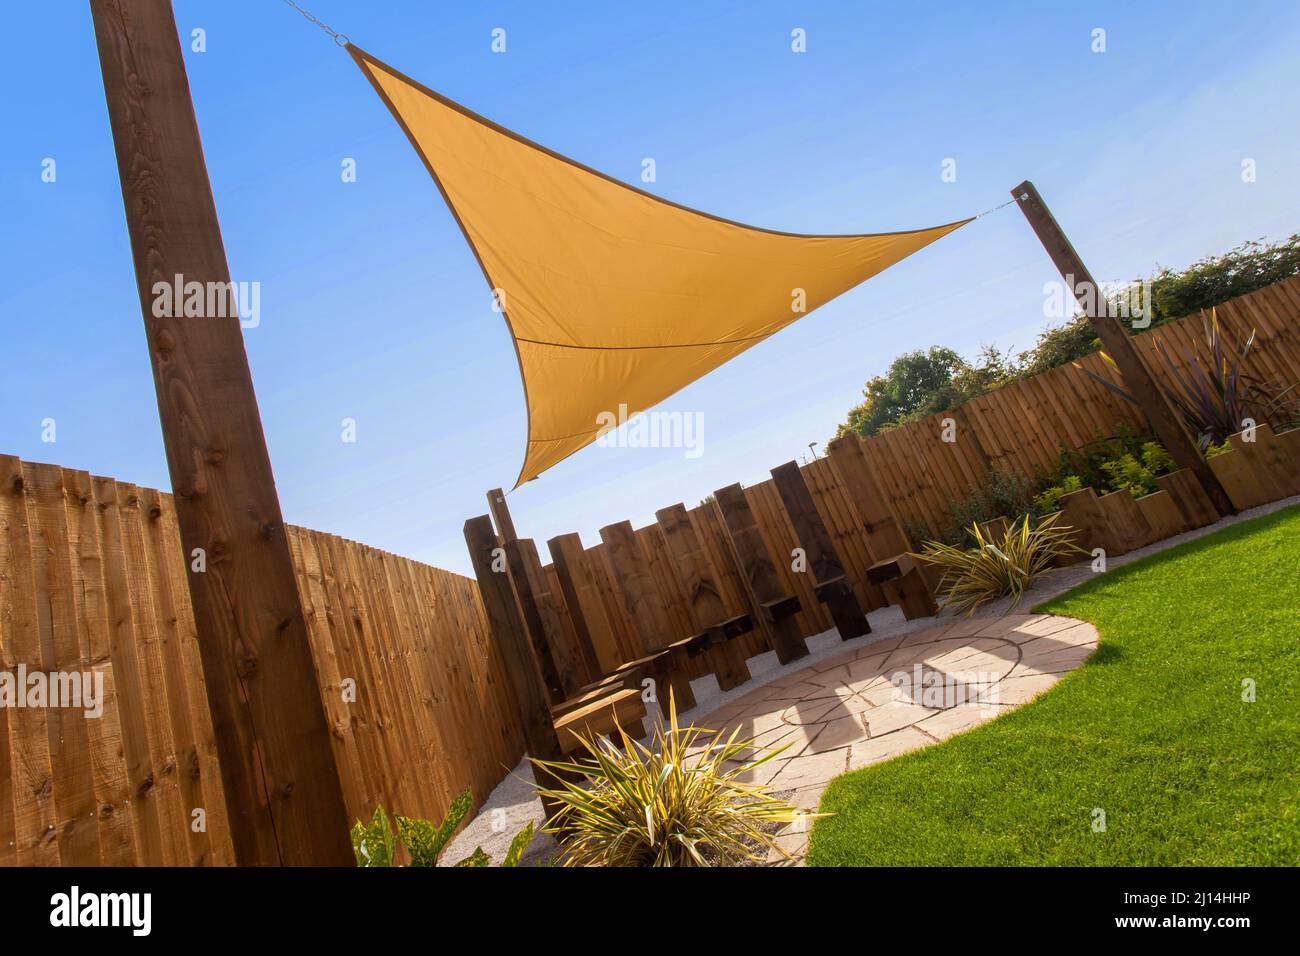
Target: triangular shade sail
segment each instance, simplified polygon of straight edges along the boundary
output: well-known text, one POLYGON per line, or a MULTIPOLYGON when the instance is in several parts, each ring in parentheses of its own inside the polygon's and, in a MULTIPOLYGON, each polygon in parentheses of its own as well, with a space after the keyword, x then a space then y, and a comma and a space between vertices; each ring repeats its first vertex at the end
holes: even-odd
POLYGON ((645 410, 828 301, 971 220, 900 233, 834 236, 796 235, 745 226, 674 204, 619 182, 527 140, 424 87, 352 45, 348 49, 395 116, 436 181, 496 293, 516 345, 529 416, 527 453, 516 487, 595 440, 607 415, 645 410))

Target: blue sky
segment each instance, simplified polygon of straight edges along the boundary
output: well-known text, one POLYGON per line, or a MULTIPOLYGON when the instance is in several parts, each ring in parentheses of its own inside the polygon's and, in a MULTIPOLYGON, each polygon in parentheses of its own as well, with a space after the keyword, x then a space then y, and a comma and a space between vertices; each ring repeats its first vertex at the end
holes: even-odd
MULTIPOLYGON (((1300 9, 1293 2, 1020 4, 874 3, 356 3, 316 0, 305 5, 374 55, 494 120, 616 177, 636 183, 644 156, 657 161, 657 194, 722 216, 785 231, 836 233, 898 230, 950 221, 1000 204, 1023 178, 1034 180, 1098 278, 1121 279, 1187 263, 1249 239, 1294 233, 1300 208, 1300 9), (807 53, 790 52, 790 31, 806 30, 807 53), (506 53, 491 52, 491 30, 506 29, 506 53), (1091 52, 1093 29, 1106 30, 1106 53, 1091 52), (1257 182, 1242 183, 1244 158, 1256 160, 1257 182), (957 181, 940 180, 944 159, 956 159, 957 181)), ((177 1, 179 30, 205 29, 207 51, 185 56, 233 278, 261 282, 262 323, 244 334, 286 519, 459 571, 469 569, 460 525, 485 509, 485 489, 511 485, 522 458, 526 421, 514 350, 471 253, 416 156, 355 65, 328 37, 277 0, 177 1), (340 441, 340 420, 357 420, 357 443, 340 441), (343 158, 357 159, 357 183, 340 181, 343 158)), ((13 45, 0 68, 8 94, 0 173, 0 299, 7 317, 0 451, 157 487, 169 484, 90 18, 84 2, 18 5, 8 12, 13 45), (56 443, 42 442, 43 419, 56 419, 56 443), (57 161, 57 181, 41 182, 45 158, 57 161)), ((942 343, 972 356, 983 343, 1026 349, 1044 325, 1042 285, 1056 276, 1020 214, 1007 207, 955 233, 753 349, 660 407, 704 415, 703 451, 588 447, 509 498, 519 532, 540 541, 573 529, 594 544, 599 526, 629 517, 640 526, 661 506, 697 500, 731 481, 753 482, 830 436, 867 381, 900 352, 942 343)))

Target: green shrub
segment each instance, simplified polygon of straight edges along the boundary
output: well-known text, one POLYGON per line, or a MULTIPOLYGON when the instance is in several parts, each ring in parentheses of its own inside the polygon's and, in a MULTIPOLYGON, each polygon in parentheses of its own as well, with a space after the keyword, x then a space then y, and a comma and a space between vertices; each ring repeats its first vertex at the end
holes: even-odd
POLYGON ((1143 443, 1140 459, 1130 453, 1102 463, 1102 469, 1108 478, 1104 491, 1111 492, 1127 489, 1136 498, 1159 490, 1155 478, 1174 470, 1174 462, 1162 446, 1154 442, 1143 443))
MULTIPOLYGON (((351 839, 357 864, 361 867, 391 867, 400 865, 397 861, 399 849, 405 849, 411 867, 435 867, 441 853, 473 806, 472 792, 467 788, 453 800, 441 823, 436 826, 429 820, 396 816, 397 830, 393 830, 388 816, 382 807, 377 807, 370 823, 355 822, 351 832, 351 839)), ((529 824, 514 837, 501 866, 515 867, 533 836, 533 824, 529 824)), ((456 863, 457 867, 475 867, 490 866, 491 860, 479 846, 471 855, 456 863)))
POLYGON ((1059 510, 1059 499, 1065 495, 1081 489, 1082 485, 1081 479, 1076 475, 1067 475, 1057 484, 1050 486, 1034 497, 1034 502, 1040 513, 1047 514, 1059 510))
POLYGON ((946 506, 947 522, 937 535, 932 533, 927 525, 919 526, 910 538, 914 541, 936 540, 953 545, 970 543, 969 527, 998 517, 1028 514, 1035 518, 1040 514, 1034 503, 1033 481, 1018 472, 1007 470, 989 469, 981 486, 958 498, 949 497, 946 506))
POLYGON ((1040 515, 1059 508, 1059 499, 1066 494, 1084 487, 1093 487, 1099 495, 1127 488, 1136 498, 1158 490, 1155 479, 1174 470, 1176 466, 1172 458, 1160 444, 1122 429, 1120 434, 1111 438, 1097 440, 1078 450, 1062 449, 1058 469, 1040 480, 1041 491, 1033 499, 1040 515))

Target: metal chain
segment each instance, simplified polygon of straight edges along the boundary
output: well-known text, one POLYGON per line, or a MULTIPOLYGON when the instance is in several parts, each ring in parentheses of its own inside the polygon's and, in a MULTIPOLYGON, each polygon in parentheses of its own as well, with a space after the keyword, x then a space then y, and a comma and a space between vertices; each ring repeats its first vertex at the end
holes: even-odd
POLYGON ((1008 200, 977 215, 972 218, 978 219, 990 214, 1016 202, 1016 201, 1023 197, 1013 197, 1012 199, 1008 200))
POLYGON ((309 21, 319 27, 332 37, 337 45, 346 47, 350 44, 350 40, 346 35, 334 30, 328 25, 292 0, 283 0, 286 4, 298 12, 309 21))

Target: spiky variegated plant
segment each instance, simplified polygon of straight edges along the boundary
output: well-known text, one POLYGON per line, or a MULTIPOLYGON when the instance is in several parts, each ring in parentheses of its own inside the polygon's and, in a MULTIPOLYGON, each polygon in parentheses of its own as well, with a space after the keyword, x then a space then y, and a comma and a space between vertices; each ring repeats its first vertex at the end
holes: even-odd
POLYGON ((1031 529, 1028 514, 1009 528, 1001 541, 987 539, 978 525, 972 525, 970 531, 977 547, 967 548, 930 541, 915 557, 940 567, 943 572, 938 589, 941 593, 943 607, 971 613, 983 603, 1007 596, 1013 597, 1011 609, 1017 606, 1036 575, 1052 566, 1059 558, 1074 554, 1087 554, 1073 542, 1074 529, 1059 523, 1059 513, 1048 516, 1031 529))
POLYGON ((559 845, 557 861, 563 866, 704 866, 735 865, 766 860, 774 847, 782 854, 773 825, 807 821, 820 817, 769 795, 769 787, 742 782, 741 778, 786 748, 756 748, 752 738, 741 738, 738 729, 726 732, 678 726, 675 704, 670 692, 668 729, 657 724, 648 747, 632 739, 619 727, 617 745, 607 738, 578 734, 585 755, 569 761, 532 760, 540 773, 560 782, 553 788, 538 788, 543 798, 560 806, 544 829, 554 834, 559 845))
MULTIPOLYGON (((1246 419, 1270 423, 1278 431, 1300 424, 1300 402, 1297 398, 1300 382, 1286 387, 1257 378, 1246 371, 1245 364, 1255 342, 1254 329, 1239 347, 1226 342, 1227 335, 1217 319, 1216 309, 1212 309, 1204 321, 1204 349, 1183 352, 1181 366, 1171 355, 1163 340, 1157 336, 1155 342, 1169 373, 1170 384, 1161 383, 1162 390, 1194 436, 1202 452, 1242 430, 1246 419)), ((1124 388, 1084 368, 1075 361, 1075 366, 1108 389, 1140 407, 1138 400, 1124 388)), ((1110 356, 1102 351, 1101 358, 1117 373, 1119 368, 1110 356)))

